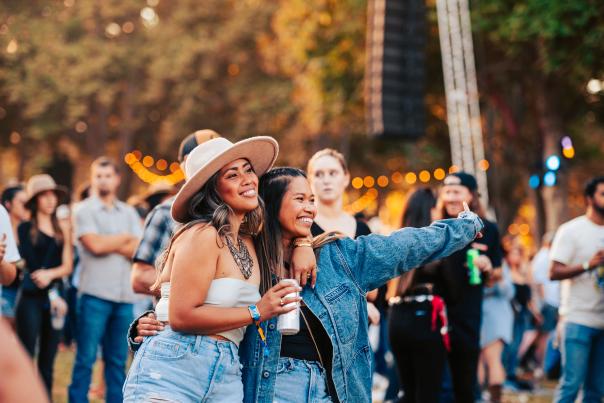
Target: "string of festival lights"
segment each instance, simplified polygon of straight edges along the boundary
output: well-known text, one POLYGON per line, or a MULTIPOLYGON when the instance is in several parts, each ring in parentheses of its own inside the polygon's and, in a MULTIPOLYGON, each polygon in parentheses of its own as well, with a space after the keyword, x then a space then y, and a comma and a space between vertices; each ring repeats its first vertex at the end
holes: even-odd
MULTIPOLYGON (((387 175, 380 175, 376 177, 369 175, 363 177, 359 176, 353 178, 351 182, 352 187, 357 190, 366 189, 364 193, 354 201, 345 206, 345 210, 355 213, 365 209, 378 198, 380 188, 384 189, 390 186, 413 185, 418 182, 427 183, 433 180, 442 181, 448 173, 453 173, 460 170, 456 165, 451 165, 446 172, 444 168, 437 168, 433 170, 422 170, 418 172, 409 171, 407 172, 395 171, 387 175)), ((126 154, 124 158, 125 162, 141 181, 150 184, 162 181, 175 185, 184 180, 184 174, 178 162, 169 163, 164 159, 155 160, 151 155, 143 156, 139 150, 135 150, 126 154), (169 170, 170 174, 158 174, 152 171, 153 166, 159 171, 169 170)), ((489 163, 486 159, 478 163, 478 169, 485 171, 489 169, 489 163)))
POLYGON ((141 180, 146 183, 151 184, 161 181, 171 183, 173 186, 182 181, 185 177, 178 162, 173 162, 169 164, 165 159, 158 159, 157 161, 151 156, 147 155, 143 157, 141 152, 137 150, 125 154, 124 161, 137 176, 141 180), (165 171, 169 169, 170 173, 165 175, 157 174, 149 169, 154 166, 158 171, 165 171))

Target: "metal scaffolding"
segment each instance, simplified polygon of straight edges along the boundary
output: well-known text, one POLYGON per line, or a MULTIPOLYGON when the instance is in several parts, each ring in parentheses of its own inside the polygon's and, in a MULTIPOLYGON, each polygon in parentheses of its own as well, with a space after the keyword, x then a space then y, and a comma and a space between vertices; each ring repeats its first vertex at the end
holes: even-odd
POLYGON ((452 163, 464 171, 473 174, 477 179, 481 200, 484 206, 488 206, 488 197, 487 178, 485 170, 479 168, 479 164, 484 158, 484 153, 473 44, 468 0, 437 0, 437 11, 447 108, 447 116, 451 146, 452 163))

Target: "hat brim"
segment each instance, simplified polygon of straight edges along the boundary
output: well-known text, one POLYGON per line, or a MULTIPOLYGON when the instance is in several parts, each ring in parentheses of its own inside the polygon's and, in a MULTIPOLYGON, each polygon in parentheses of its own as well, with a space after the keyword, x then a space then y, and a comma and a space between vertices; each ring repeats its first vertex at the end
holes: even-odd
POLYGON ((53 187, 43 188, 38 190, 25 201, 24 205, 28 210, 32 210, 33 203, 38 195, 44 192, 49 191, 53 191, 56 195, 58 199, 58 205, 65 203, 69 200, 69 194, 67 188, 60 185, 57 185, 53 187))
POLYGON ((190 200, 204 185, 212 176, 229 163, 238 159, 247 159, 251 164, 257 176, 261 176, 272 167, 276 160, 279 148, 277 143, 273 138, 265 136, 259 136, 237 142, 231 147, 216 156, 195 173, 192 177, 188 178, 175 197, 171 210, 172 218, 176 221, 182 223, 187 222, 190 218, 188 211, 188 204, 190 200))

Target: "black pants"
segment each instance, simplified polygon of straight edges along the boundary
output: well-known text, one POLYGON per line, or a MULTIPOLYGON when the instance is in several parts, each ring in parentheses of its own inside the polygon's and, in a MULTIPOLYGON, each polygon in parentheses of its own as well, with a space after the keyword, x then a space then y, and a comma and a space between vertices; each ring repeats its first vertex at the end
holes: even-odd
POLYGON ((51 395, 52 387, 54 362, 60 338, 61 332, 52 328, 49 299, 47 295, 30 295, 22 293, 17 299, 15 316, 17 335, 28 352, 33 358, 36 353, 36 347, 39 345, 37 365, 49 396, 51 395))
POLYGON ((455 403, 474 403, 476 399, 475 395, 477 380, 477 373, 480 350, 478 346, 471 346, 466 343, 457 341, 452 337, 451 344, 451 350, 448 356, 451 377, 455 399, 455 403))
POLYGON ((404 395, 400 402, 409 403, 413 402, 420 403, 438 403, 441 389, 443 371, 446 364, 446 351, 439 330, 441 325, 439 321, 436 331, 432 330, 431 320, 432 310, 430 302, 417 303, 413 302, 395 305, 391 308, 389 333, 392 353, 394 354, 404 395))

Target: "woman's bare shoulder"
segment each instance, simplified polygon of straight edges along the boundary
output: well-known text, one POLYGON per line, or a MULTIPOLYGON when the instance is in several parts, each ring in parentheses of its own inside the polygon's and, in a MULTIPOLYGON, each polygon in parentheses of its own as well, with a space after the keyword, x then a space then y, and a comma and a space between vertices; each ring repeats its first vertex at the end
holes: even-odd
POLYGON ((175 241, 174 245, 176 248, 196 246, 198 248, 202 245, 205 252, 209 249, 206 248, 214 248, 218 249, 221 247, 220 242, 220 237, 216 228, 210 224, 206 223, 198 223, 184 230, 175 241))

